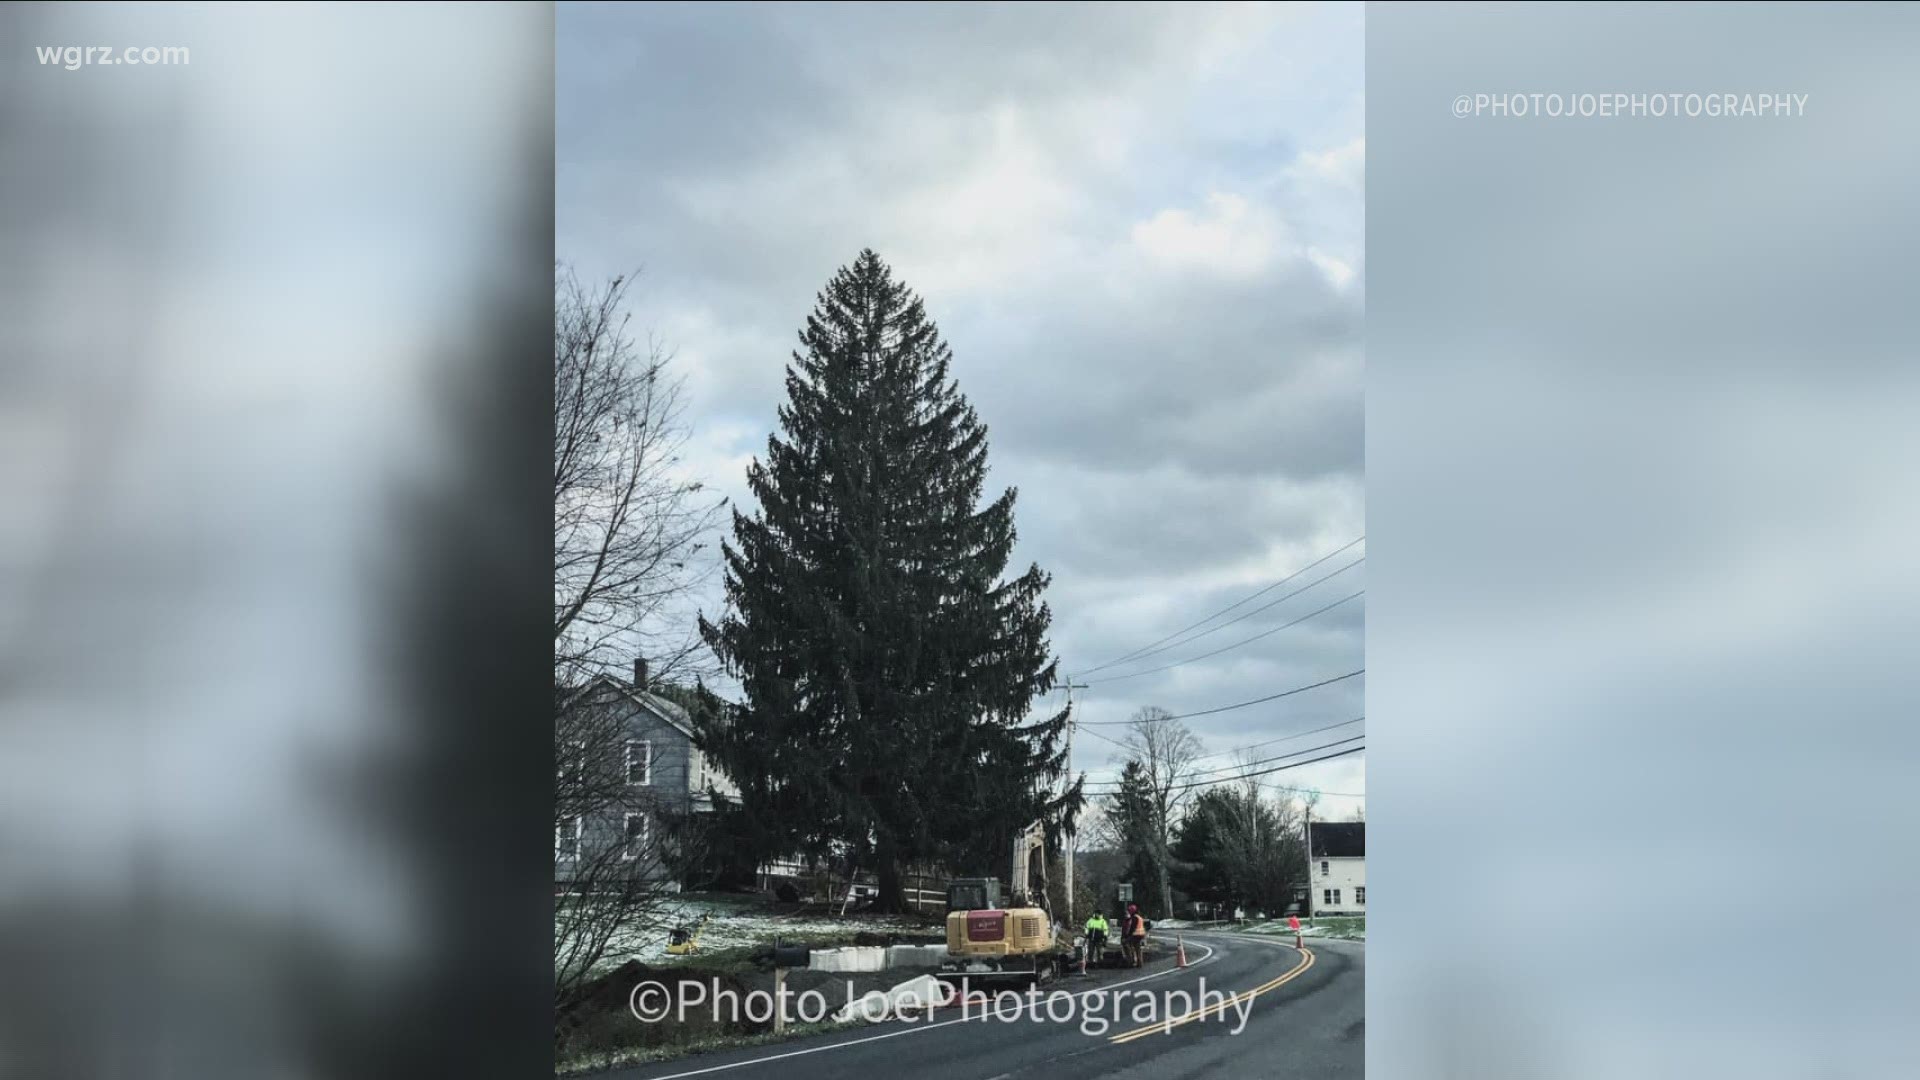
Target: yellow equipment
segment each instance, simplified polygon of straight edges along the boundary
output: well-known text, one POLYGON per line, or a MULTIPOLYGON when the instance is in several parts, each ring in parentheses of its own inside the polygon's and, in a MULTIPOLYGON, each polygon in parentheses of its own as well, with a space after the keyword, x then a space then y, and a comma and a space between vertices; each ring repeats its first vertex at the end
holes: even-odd
POLYGON ((1044 829, 1037 823, 1015 838, 1012 875, 1013 897, 1003 908, 998 880, 990 878, 956 879, 949 884, 946 929, 948 960, 936 977, 947 982, 1040 982, 1055 974, 1066 960, 1068 947, 1055 939, 1051 916, 1044 906, 1044 888, 1037 904, 1027 894, 1035 854, 1042 855, 1041 871, 1044 875, 1044 829))
POLYGON ((671 930, 666 950, 669 955, 689 955, 698 951, 698 935, 708 918, 708 914, 704 914, 690 927, 679 927, 671 930))

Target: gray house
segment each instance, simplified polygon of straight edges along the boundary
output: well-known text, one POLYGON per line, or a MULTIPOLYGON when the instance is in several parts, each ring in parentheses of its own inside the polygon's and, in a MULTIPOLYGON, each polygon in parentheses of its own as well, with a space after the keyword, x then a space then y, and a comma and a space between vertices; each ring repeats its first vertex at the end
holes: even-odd
POLYGON ((693 745, 693 730, 684 708, 648 690, 644 662, 636 662, 633 683, 602 675, 562 696, 556 730, 557 792, 554 875, 559 886, 581 881, 604 882, 616 875, 637 875, 666 885, 671 875, 662 864, 666 840, 656 823, 664 816, 712 811, 711 790, 734 795, 738 788, 693 745))

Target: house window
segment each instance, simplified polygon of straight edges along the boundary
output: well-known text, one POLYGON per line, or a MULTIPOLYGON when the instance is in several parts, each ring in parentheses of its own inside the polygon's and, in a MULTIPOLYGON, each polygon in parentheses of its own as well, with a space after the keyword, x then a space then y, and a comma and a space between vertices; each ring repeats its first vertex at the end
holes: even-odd
POLYGON ((1329 862, 1324 860, 1320 864, 1320 873, 1323 878, 1329 875, 1329 862))
POLYGON ((1328 889, 1323 889, 1323 904, 1329 906, 1337 906, 1341 904, 1341 888, 1330 888, 1328 889))
POLYGON ((560 823, 556 830, 555 853, 558 859, 572 860, 579 858, 581 835, 581 818, 577 817, 560 823))
POLYGON ((586 742, 578 740, 568 741, 556 765, 556 776, 560 784, 578 788, 585 783, 586 751, 586 742))
POLYGON ((1364 906, 1366 902, 1366 891, 1365 887, 1355 887, 1355 900, 1356 904, 1364 906))
POLYGON ((645 853, 650 835, 650 823, 645 815, 637 813, 628 813, 625 818, 625 841, 622 855, 623 859, 632 861, 645 853))
POLYGON ((626 783, 630 786, 645 786, 651 784, 651 742, 639 740, 629 740, 625 745, 625 757, 626 783))

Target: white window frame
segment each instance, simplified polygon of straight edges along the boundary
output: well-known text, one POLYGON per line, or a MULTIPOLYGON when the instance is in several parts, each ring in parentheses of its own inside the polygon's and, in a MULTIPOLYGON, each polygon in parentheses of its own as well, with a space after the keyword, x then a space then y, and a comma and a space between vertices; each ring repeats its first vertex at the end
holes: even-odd
POLYGON ((1322 878, 1330 876, 1330 864, 1328 860, 1322 860, 1320 863, 1320 871, 1322 878))
POLYGON ((624 748, 625 782, 627 786, 652 786, 651 774, 652 750, 651 740, 639 739, 630 739, 625 742, 624 748), (642 779, 638 781, 633 780, 634 752, 636 746, 643 749, 643 760, 642 779))
POLYGON ((569 777, 569 764, 564 760, 556 764, 556 781, 561 784, 574 783, 584 784, 587 764, 587 743, 583 740, 570 740, 568 744, 576 753, 572 763, 572 768, 577 771, 577 777, 569 777))
POLYGON ((622 838, 622 861, 634 861, 640 856, 633 848, 633 835, 631 831, 631 824, 636 818, 642 822, 642 829, 639 836, 641 849, 646 848, 650 844, 651 821, 647 814, 636 812, 629 812, 624 816, 622 838))
POLYGON ((573 829, 572 837, 573 851, 569 854, 564 851, 563 846, 568 838, 564 831, 565 823, 556 828, 555 843, 555 858, 564 861, 578 861, 581 855, 584 836, 582 816, 577 815, 572 819, 573 829))
POLYGON ((1355 904, 1365 906, 1365 886, 1355 886, 1355 904))

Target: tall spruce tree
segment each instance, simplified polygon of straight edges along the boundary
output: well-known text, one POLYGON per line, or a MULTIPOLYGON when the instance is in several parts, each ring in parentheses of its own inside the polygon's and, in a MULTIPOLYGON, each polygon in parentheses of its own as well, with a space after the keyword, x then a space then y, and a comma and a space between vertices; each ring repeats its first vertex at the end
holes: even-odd
POLYGON ((1105 809, 1123 860, 1122 880, 1133 883, 1135 901, 1147 916, 1158 918, 1171 917, 1171 912, 1162 910, 1162 893, 1152 885, 1158 881, 1162 865, 1152 787, 1147 769, 1138 758, 1130 758, 1125 764, 1115 789, 1107 798, 1105 809))
POLYGON ((878 875, 882 909, 903 910, 902 868, 934 860, 961 874, 1004 875, 1014 832, 1041 818, 1057 833, 1082 803, 1078 780, 1059 794, 1066 710, 1032 720, 1030 706, 1053 685, 1057 662, 1049 655, 1046 575, 1037 566, 1003 579, 1015 538, 1013 489, 982 505, 988 433, 949 375, 951 354, 920 302, 870 249, 830 280, 809 317, 787 371, 788 397, 764 459, 747 470, 758 513, 733 512, 733 543, 723 545, 728 608, 717 624, 702 621, 702 635, 741 685, 743 699, 700 737, 741 788, 735 830, 764 856, 841 851, 878 875))

